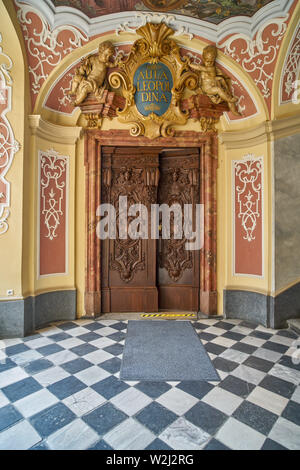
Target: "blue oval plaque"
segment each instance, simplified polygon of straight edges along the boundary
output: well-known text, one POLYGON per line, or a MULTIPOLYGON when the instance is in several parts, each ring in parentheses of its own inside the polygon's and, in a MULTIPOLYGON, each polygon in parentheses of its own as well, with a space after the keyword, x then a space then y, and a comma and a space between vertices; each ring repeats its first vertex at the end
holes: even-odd
POLYGON ((171 103, 172 95, 171 91, 173 87, 173 80, 172 75, 168 67, 160 62, 156 64, 144 63, 136 70, 134 77, 134 85, 136 89, 135 98, 135 103, 139 112, 144 116, 148 116, 149 114, 154 113, 159 116, 162 116, 168 109, 171 103))

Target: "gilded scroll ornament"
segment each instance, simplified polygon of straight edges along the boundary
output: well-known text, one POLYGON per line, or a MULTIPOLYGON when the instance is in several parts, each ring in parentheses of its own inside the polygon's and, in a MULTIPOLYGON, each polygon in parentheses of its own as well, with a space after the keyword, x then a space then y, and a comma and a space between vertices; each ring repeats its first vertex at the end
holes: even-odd
POLYGON ((149 23, 135 31, 142 37, 135 42, 128 57, 125 61, 121 60, 118 63, 119 70, 114 72, 110 75, 109 82, 114 89, 122 86, 126 103, 124 109, 117 113, 120 121, 126 123, 131 123, 132 127, 130 132, 132 136, 144 135, 151 139, 161 136, 165 137, 174 135, 173 125, 178 124, 185 124, 189 116, 180 109, 180 103, 185 87, 195 91, 198 85, 198 75, 190 69, 186 58, 181 58, 179 47, 174 40, 170 39, 174 31, 164 23, 158 24, 149 23))

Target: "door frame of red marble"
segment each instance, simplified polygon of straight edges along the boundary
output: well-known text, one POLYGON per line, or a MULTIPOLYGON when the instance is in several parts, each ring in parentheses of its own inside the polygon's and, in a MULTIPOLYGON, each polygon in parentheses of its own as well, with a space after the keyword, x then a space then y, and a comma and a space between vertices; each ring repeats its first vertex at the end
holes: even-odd
POLYGON ((176 137, 161 138, 150 140, 144 137, 132 137, 127 130, 113 130, 105 131, 97 130, 85 130, 85 186, 86 208, 86 254, 85 283, 85 311, 87 316, 95 317, 101 315, 101 240, 96 236, 97 219, 96 214, 97 207, 101 204, 101 146, 107 146, 146 147, 146 146, 166 148, 173 148, 196 147, 200 149, 200 201, 204 206, 204 246, 200 254, 200 311, 208 315, 217 315, 217 309, 217 182, 218 150, 217 132, 202 133, 193 131, 177 131, 176 137))

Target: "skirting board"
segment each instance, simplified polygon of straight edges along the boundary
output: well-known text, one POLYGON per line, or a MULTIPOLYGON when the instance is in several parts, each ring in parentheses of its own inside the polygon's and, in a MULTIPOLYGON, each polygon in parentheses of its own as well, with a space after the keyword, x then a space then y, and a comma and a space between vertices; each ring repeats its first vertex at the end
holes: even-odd
POLYGON ((68 290, 64 291, 58 291, 41 294, 35 297, 29 297, 23 300, 9 301, 0 302, 0 339, 15 337, 24 337, 32 334, 35 330, 55 321, 66 320, 74 320, 76 317, 76 290, 68 290))
POLYGON ((260 293, 238 290, 224 290, 224 315, 226 319, 234 318, 241 319, 256 324, 260 324, 266 327, 278 329, 287 327, 287 320, 294 318, 300 318, 300 282, 275 297, 265 295, 260 293))

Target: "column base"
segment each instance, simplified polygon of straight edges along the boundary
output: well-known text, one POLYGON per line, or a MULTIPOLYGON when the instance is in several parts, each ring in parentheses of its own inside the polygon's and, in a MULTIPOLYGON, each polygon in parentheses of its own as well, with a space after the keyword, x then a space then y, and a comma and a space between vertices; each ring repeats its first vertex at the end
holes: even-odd
POLYGON ((207 315, 217 315, 217 292, 215 291, 201 291, 200 294, 200 309, 201 313, 203 313, 207 315))
POLYGON ((96 317, 100 315, 101 313, 101 293, 99 292, 86 292, 85 295, 85 315, 91 317, 96 317))

